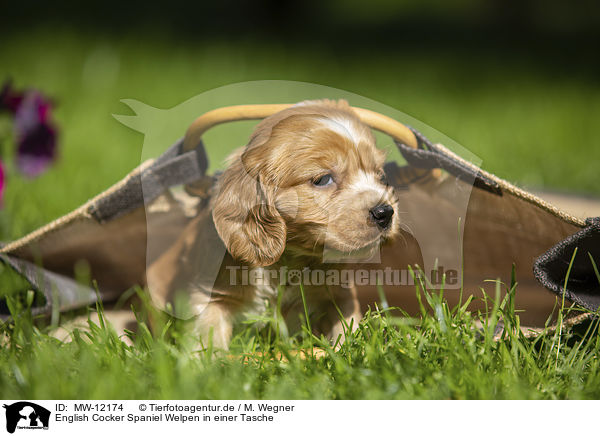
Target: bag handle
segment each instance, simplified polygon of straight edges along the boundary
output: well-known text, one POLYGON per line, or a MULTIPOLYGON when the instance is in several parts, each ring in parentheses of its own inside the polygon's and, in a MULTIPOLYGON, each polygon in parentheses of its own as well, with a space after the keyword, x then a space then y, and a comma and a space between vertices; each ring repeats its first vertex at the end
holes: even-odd
MULTIPOLYGON (((197 118, 190 126, 186 133, 183 144, 183 150, 188 151, 194 149, 200 141, 203 134, 212 127, 228 122, 242 120, 255 120, 262 119, 293 106, 293 104, 254 104, 250 105, 240 105, 218 108, 205 113, 197 118)), ((364 108, 352 107, 354 111, 363 122, 373 129, 389 135, 394 141, 402 143, 414 149, 419 149, 419 140, 407 126, 389 117, 364 108)), ((425 179, 427 175, 431 175, 435 178, 440 178, 441 172, 429 169, 413 168, 412 172, 416 178, 425 179)))

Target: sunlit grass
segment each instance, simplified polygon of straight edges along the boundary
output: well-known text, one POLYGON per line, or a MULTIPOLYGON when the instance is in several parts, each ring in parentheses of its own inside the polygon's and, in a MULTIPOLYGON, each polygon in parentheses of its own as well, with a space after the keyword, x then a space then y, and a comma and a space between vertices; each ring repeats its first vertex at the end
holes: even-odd
POLYGON ((276 334, 273 329, 281 320, 268 320, 268 315, 238 331, 228 352, 209 349, 197 351, 197 339, 174 320, 158 321, 151 333, 146 317, 153 309, 142 304, 137 306, 138 324, 135 332, 126 333, 132 344, 123 342, 111 325, 104 320, 102 305, 96 307, 101 321, 73 331, 69 342, 62 342, 49 335, 51 328, 37 323, 13 300, 14 322, 1 326, 2 344, 0 351, 0 396, 7 398, 135 398, 224 399, 228 398, 307 399, 510 399, 596 398, 600 394, 598 353, 600 346, 596 320, 575 329, 548 330, 530 339, 519 329, 519 319, 511 303, 515 290, 514 283, 503 299, 499 299, 501 283, 497 283, 497 296, 489 298, 486 316, 469 312, 466 305, 451 307, 436 293, 417 287, 422 303, 421 317, 400 316, 397 310, 372 308, 355 331, 345 331, 345 341, 336 347, 325 339, 309 334, 307 329, 291 337, 276 334))

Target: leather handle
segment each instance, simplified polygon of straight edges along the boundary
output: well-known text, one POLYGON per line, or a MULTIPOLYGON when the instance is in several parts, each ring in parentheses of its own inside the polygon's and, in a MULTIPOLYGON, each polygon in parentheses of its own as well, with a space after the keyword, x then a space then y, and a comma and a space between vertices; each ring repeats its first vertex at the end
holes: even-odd
MULTIPOLYGON (((189 127, 185 136, 183 145, 184 151, 189 151, 196 147, 205 132, 216 125, 239 120, 255 120, 262 119, 293 106, 292 104, 255 104, 251 105, 240 105, 218 108, 205 113, 197 118, 189 127)), ((412 131, 401 123, 389 117, 367 109, 351 107, 363 122, 372 128, 388 135, 397 141, 403 143, 412 148, 418 148, 417 139, 412 131)), ((422 176, 431 173, 430 169, 416 169, 422 176)), ((432 174, 437 175, 438 171, 432 174)))

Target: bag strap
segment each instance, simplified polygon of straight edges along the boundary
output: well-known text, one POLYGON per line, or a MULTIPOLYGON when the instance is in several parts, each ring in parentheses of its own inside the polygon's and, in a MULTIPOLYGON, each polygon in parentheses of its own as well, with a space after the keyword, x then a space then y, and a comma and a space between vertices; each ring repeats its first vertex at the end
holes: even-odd
MULTIPOLYGON (((63 312, 72 309, 84 307, 97 301, 97 294, 93 289, 83 285, 68 277, 47 270, 27 261, 4 254, 0 254, 0 261, 5 265, 11 268, 24 278, 31 286, 31 290, 43 294, 44 298, 44 303, 38 307, 34 305, 31 309, 33 316, 44 315, 48 315, 52 313, 53 309, 59 312, 63 312)), ((5 320, 9 319, 11 315, 6 304, 0 304, 0 320, 5 320)))
MULTIPOLYGON (((241 120, 256 120, 265 118, 276 113, 294 106, 293 104, 255 104, 253 105, 240 105, 223 107, 215 109, 205 113, 197 118, 190 126, 187 131, 184 140, 184 151, 190 150, 196 146, 205 132, 215 126, 223 123, 241 120)), ((370 110, 356 107, 352 107, 361 120, 372 128, 387 134, 393 138, 404 143, 413 148, 417 148, 418 144, 417 139, 409 128, 394 119, 370 110)))
POLYGON ((416 168, 431 169, 436 168, 445 170, 460 180, 497 195, 502 195, 502 191, 498 183, 485 175, 473 165, 454 158, 443 152, 438 145, 432 143, 422 134, 414 128, 407 126, 413 133, 418 141, 418 148, 413 148, 408 146, 401 141, 395 140, 395 144, 407 163, 416 168))
POLYGON ((201 140, 195 147, 188 151, 183 151, 183 140, 180 139, 149 165, 140 171, 138 175, 127 180, 122 187, 111 194, 102 197, 91 204, 88 210, 93 217, 100 222, 108 221, 128 213, 142 205, 150 203, 170 187, 184 184, 193 183, 204 178, 208 165, 208 159, 204 145, 201 140))

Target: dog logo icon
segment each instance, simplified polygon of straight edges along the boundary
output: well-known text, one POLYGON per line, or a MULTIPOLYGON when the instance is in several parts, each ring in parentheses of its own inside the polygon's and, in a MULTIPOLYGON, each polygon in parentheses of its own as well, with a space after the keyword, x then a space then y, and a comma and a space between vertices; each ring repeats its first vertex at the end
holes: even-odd
POLYGON ((17 428, 22 429, 43 429, 47 430, 49 426, 49 421, 51 412, 43 407, 31 402, 21 401, 23 402, 17 402, 10 405, 4 405, 6 416, 6 428, 9 433, 14 433, 17 428))

